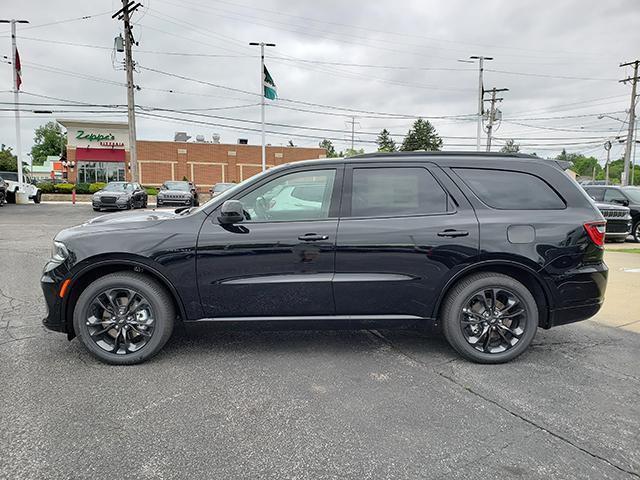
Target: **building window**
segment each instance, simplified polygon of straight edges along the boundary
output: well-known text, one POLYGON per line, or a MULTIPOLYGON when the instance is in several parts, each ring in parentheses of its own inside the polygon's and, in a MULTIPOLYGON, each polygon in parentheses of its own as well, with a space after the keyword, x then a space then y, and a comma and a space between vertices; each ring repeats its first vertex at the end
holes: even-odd
POLYGON ((100 182, 105 183, 115 181, 125 181, 125 162, 102 162, 80 161, 77 166, 78 170, 78 174, 77 179, 78 183, 93 183, 100 182))

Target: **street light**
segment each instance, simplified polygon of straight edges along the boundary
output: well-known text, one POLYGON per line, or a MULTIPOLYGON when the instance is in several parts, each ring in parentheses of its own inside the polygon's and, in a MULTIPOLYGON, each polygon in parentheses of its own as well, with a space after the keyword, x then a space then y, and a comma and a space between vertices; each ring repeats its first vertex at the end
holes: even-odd
POLYGON ((628 123, 627 121, 619 119, 619 118, 606 114, 602 114, 597 116, 598 120, 599 119, 609 118, 617 121, 624 124, 628 123))

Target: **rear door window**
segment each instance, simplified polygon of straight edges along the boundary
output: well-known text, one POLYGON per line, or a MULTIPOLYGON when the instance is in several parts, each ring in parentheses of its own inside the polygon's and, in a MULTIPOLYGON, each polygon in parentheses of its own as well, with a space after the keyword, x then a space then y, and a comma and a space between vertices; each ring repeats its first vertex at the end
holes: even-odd
POLYGON ((444 213, 448 212, 448 195, 427 169, 420 167, 382 167, 378 168, 353 168, 353 174, 351 196, 351 217, 399 216, 444 213))
POLYGON ((464 168, 453 169, 481 201, 492 208, 510 210, 564 209, 566 205, 562 198, 544 181, 538 177, 528 173, 504 170, 464 168))

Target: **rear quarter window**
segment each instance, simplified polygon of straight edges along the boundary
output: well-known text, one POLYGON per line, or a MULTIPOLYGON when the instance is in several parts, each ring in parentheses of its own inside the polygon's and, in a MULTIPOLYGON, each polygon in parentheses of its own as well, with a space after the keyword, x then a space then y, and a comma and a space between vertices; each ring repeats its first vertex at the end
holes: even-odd
POLYGON ((542 179, 532 174, 507 170, 501 170, 466 168, 455 168, 455 172, 483 203, 493 208, 508 210, 540 210, 565 209, 566 205, 563 199, 542 179))

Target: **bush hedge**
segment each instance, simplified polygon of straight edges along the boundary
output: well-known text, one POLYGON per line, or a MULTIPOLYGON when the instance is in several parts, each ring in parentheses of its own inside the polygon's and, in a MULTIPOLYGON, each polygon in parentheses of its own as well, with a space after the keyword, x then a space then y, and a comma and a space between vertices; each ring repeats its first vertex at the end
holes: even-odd
MULTIPOLYGON (((67 183, 54 184, 50 182, 42 182, 36 185, 41 191, 43 193, 62 193, 67 194, 71 193, 74 187, 75 187, 77 194, 92 194, 104 188, 108 184, 100 182, 88 184, 84 183, 73 184, 67 183)), ((143 187, 146 191, 148 195, 157 195, 158 191, 157 187, 143 187)))

